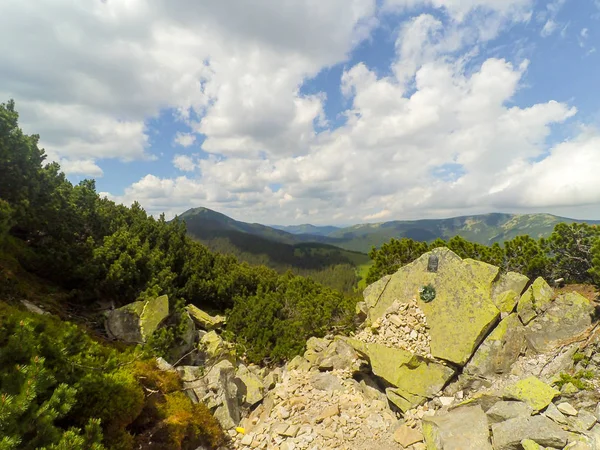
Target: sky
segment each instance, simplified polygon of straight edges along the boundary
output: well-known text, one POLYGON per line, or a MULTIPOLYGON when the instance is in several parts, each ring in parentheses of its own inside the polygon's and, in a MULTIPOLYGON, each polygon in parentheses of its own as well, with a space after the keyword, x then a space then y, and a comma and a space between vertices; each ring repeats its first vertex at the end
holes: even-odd
POLYGON ((272 224, 342 224, 456 216, 494 212, 529 213, 544 212, 582 219, 600 219, 600 0, 204 0, 1 0, 0 5, 0 101, 15 100, 23 131, 38 135, 50 161, 58 161, 72 183, 94 177, 99 193, 126 205, 138 200, 150 214, 172 217, 192 207, 208 207, 240 220, 272 224))

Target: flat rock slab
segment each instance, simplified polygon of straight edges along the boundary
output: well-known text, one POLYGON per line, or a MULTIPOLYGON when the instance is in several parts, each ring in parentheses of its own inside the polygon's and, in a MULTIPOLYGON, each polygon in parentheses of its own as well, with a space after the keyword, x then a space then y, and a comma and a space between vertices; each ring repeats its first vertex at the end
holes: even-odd
POLYGON ((402 410, 406 411, 422 403, 433 396, 442 389, 455 373, 453 368, 423 358, 401 349, 390 348, 380 344, 362 342, 355 339, 349 339, 345 341, 359 353, 364 355, 370 363, 373 373, 394 387, 387 390, 388 398, 402 410))
POLYGON ((115 338, 128 343, 143 343, 150 337, 162 322, 169 314, 169 305, 168 296, 164 295, 159 297, 154 298, 143 301, 136 301, 114 310, 110 311, 107 317, 106 326, 107 333, 115 338))
POLYGON ((443 415, 423 418, 423 433, 428 450, 493 450, 489 440, 489 427, 487 417, 483 410, 480 406, 469 406, 455 409, 448 413, 443 415))
POLYGON ((447 248, 438 248, 430 252, 426 253, 413 262, 399 269, 389 280, 377 300, 374 299, 375 287, 369 297, 369 320, 373 322, 384 315, 385 311, 395 302, 408 302, 414 298, 418 299, 418 305, 426 317, 431 338, 431 354, 435 357, 460 365, 465 364, 499 317, 500 312, 491 299, 492 285, 499 271, 498 267, 470 259, 463 260, 447 248), (436 291, 434 300, 427 303, 420 300, 419 289, 429 284, 433 285, 436 291), (431 272, 427 270, 430 255, 438 256, 438 272, 431 272))
POLYGON ((540 445, 546 447, 563 448, 567 443, 568 434, 556 423, 544 416, 540 415, 526 418, 520 417, 497 423, 492 425, 492 430, 494 450, 520 450, 523 448, 521 442, 527 439, 531 440, 540 445))
POLYGON ((503 396, 508 399, 520 400, 526 403, 535 411, 540 411, 548 406, 556 396, 560 395, 560 392, 533 376, 519 381, 511 385, 507 386, 503 392, 503 396))

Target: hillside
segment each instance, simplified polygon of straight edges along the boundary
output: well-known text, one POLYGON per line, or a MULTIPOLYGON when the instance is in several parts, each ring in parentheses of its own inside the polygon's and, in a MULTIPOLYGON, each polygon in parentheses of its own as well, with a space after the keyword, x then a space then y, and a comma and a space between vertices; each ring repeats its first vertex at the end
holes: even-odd
MULTIPOLYGON (((504 242, 526 234, 535 239, 549 236, 558 223, 577 223, 600 224, 598 220, 578 220, 546 214, 515 214, 495 213, 466 216, 444 219, 429 219, 409 221, 391 221, 379 223, 359 224, 342 228, 331 226, 316 226, 308 224, 293 226, 269 226, 242 222, 206 208, 194 208, 178 216, 185 221, 190 235, 215 249, 222 248, 222 244, 216 247, 211 242, 218 238, 228 240, 231 247, 229 251, 240 257, 243 252, 255 255, 263 254, 265 258, 276 258, 275 253, 267 248, 271 245, 268 241, 292 245, 300 243, 319 243, 326 244, 355 252, 368 253, 372 247, 379 247, 393 238, 408 238, 418 241, 431 242, 439 238, 448 240, 455 236, 459 236, 469 241, 485 245, 504 242), (244 241, 255 240, 255 236, 265 239, 251 244, 244 241)), ((260 259, 261 263, 268 264, 267 259, 260 259)), ((295 266, 295 261, 287 262, 295 266)), ((289 255, 290 251, 284 253, 289 255)))
POLYGON ((290 270, 294 273, 310 277, 319 282, 344 292, 353 292, 360 280, 360 275, 365 273, 363 267, 368 266, 370 261, 367 254, 339 248, 329 244, 317 242, 303 242, 310 239, 320 240, 318 236, 307 235, 297 236, 287 232, 258 224, 251 224, 238 221, 206 208, 195 208, 182 214, 179 219, 185 221, 189 236, 205 245, 214 252, 233 255, 240 260, 253 265, 265 265, 282 273, 290 270))
POLYGON ((535 239, 549 236, 554 228, 559 223, 577 223, 600 224, 600 221, 583 221, 546 214, 525 214, 521 215, 498 213, 493 213, 482 215, 466 216, 444 219, 433 219, 410 221, 393 221, 370 224, 361 224, 339 229, 326 236, 327 241, 345 249, 362 252, 367 252, 373 247, 379 247, 392 238, 400 238, 404 237, 419 241, 431 242, 438 238, 447 240, 455 236, 459 236, 469 241, 485 245, 490 245, 494 243, 501 243, 521 235, 528 235, 535 239))

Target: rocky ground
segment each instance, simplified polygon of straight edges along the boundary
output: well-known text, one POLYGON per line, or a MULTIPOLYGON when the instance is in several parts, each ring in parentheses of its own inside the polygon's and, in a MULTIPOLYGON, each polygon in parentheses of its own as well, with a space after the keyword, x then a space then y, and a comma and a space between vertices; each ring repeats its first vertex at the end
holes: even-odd
MULTIPOLYGON (((206 403, 231 437, 230 449, 316 450, 321 449, 535 450, 544 449, 600 450, 600 330, 597 319, 598 306, 587 298, 566 288, 556 291, 540 278, 532 282, 517 273, 500 274, 497 267, 471 260, 463 260, 446 249, 437 249, 366 289, 364 303, 357 306, 357 315, 364 322, 354 336, 331 336, 309 339, 305 355, 296 357, 285 366, 271 371, 237 361, 230 347, 218 334, 218 320, 192 310, 195 323, 201 330, 196 355, 186 359, 194 365, 176 367, 192 400, 206 403), (418 297, 422 286, 434 286, 435 299, 425 302, 418 297), (438 271, 430 272, 428 259, 433 253, 438 259, 438 271)), ((164 370, 176 370, 163 362, 164 370)))

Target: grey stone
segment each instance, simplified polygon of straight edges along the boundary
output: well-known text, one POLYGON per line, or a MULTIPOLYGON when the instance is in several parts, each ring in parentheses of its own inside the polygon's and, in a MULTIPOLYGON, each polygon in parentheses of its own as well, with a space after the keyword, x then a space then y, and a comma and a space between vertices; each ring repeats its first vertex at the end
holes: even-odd
POLYGON ((335 370, 342 369, 357 370, 359 365, 358 361, 359 357, 358 353, 348 344, 342 340, 336 339, 324 350, 321 356, 316 362, 320 370, 335 370))
POLYGON ((35 314, 44 315, 48 315, 49 313, 48 312, 29 301, 22 298, 21 302, 26 309, 30 312, 35 314))
POLYGON ((335 375, 328 373, 316 373, 310 376, 310 382, 313 387, 320 390, 327 391, 340 391, 344 389, 339 379, 335 375))
POLYGON ((237 386, 234 381, 235 375, 235 370, 230 361, 223 360, 212 367, 205 377, 206 382, 208 386, 212 391, 217 392, 217 397, 221 400, 220 404, 215 410, 214 415, 224 429, 230 429, 235 427, 240 421, 240 412, 238 404, 237 391, 237 386))
POLYGON ((567 444, 568 435, 559 425, 545 416, 540 415, 526 418, 521 417, 510 419, 506 421, 498 423, 492 425, 493 442, 495 450, 521 450, 521 440, 530 439, 541 445, 559 448, 563 447, 567 444))
POLYGON ((498 423, 510 419, 520 417, 529 417, 533 413, 533 409, 525 403, 517 401, 500 401, 495 404, 489 409, 486 412, 488 418, 491 423, 498 423))
POLYGON ((596 423, 596 418, 594 414, 588 411, 584 410, 580 410, 576 416, 567 417, 567 423, 568 427, 574 431, 581 432, 587 431, 591 429, 596 423))
POLYGON ((162 371, 168 371, 172 372, 176 369, 163 358, 162 357, 158 357, 157 359, 156 357, 156 364, 158 369, 162 371))
POLYGON ((554 403, 550 403, 544 412, 545 416, 551 419, 555 422, 562 425, 566 425, 567 423, 567 419, 563 413, 558 409, 554 403))
POLYGON ((464 407, 458 408, 446 414, 430 417, 425 417, 422 423, 425 440, 428 449, 437 450, 493 450, 489 440, 489 429, 487 417, 479 405, 472 407, 464 407))
POLYGON ((588 299, 577 293, 574 292, 561 295, 549 304, 548 309, 527 326, 526 338, 531 349, 537 352, 543 352, 550 351, 563 340, 577 335, 583 332, 591 325, 593 308, 588 299))
POLYGON ((238 402, 248 408, 261 401, 264 397, 263 393, 264 389, 263 381, 254 373, 250 371, 247 367, 242 364, 240 364, 237 369, 235 377, 235 382, 237 386, 238 402))

